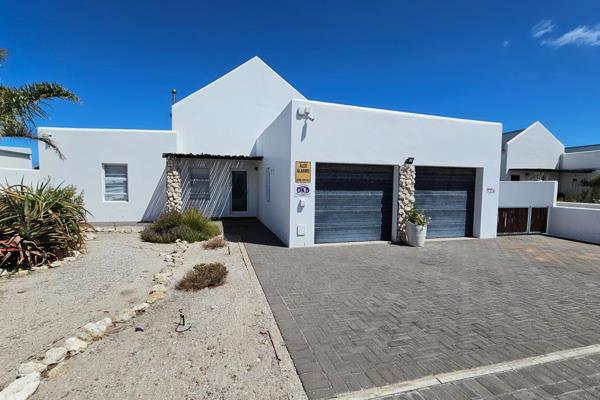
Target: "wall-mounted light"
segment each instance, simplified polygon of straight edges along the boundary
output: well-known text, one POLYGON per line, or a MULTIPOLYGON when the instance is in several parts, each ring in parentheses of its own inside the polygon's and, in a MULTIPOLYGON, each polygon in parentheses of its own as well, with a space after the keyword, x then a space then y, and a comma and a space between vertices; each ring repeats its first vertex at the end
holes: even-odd
POLYGON ((300 118, 307 119, 313 121, 315 120, 313 119, 315 118, 311 117, 311 107, 309 106, 300 106, 298 109, 298 115, 300 118))
POLYGON ((412 165, 414 161, 414 157, 410 157, 405 160, 405 164, 410 165, 412 165))

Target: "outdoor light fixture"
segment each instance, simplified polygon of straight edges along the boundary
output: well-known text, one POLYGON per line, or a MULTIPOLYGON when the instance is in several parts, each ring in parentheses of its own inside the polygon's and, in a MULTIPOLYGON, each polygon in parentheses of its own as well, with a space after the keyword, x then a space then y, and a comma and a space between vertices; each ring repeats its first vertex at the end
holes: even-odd
POLYGON ((414 157, 410 157, 406 159, 405 164, 410 165, 412 165, 414 161, 414 157))

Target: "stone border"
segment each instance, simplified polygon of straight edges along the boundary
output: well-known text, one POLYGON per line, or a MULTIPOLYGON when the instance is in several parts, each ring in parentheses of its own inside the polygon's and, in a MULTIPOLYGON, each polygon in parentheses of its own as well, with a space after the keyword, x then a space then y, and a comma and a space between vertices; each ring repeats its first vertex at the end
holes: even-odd
POLYGON ((288 399, 293 400, 306 400, 307 396, 304 390, 300 379, 284 341, 271 309, 246 249, 241 239, 238 239, 238 244, 242 255, 243 261, 249 274, 252 284, 259 295, 264 306, 265 312, 267 317, 270 322, 268 329, 269 335, 275 355, 279 363, 280 369, 286 372, 288 376, 289 391, 288 392, 288 399))
POLYGON ((158 254, 163 257, 166 265, 160 272, 154 274, 153 279, 154 284, 150 290, 145 302, 140 303, 133 307, 124 309, 115 314, 113 318, 107 318, 94 322, 89 322, 83 326, 77 336, 66 338, 63 346, 53 347, 46 351, 43 359, 29 361, 21 364, 18 370, 18 378, 3 389, 0 393, 0 400, 25 400, 33 394, 40 385, 42 377, 47 375, 51 370, 70 358, 86 350, 89 345, 96 341, 100 340, 109 333, 108 329, 116 323, 124 323, 129 321, 145 311, 154 303, 164 298, 167 291, 169 289, 174 270, 184 264, 183 255, 190 246, 186 241, 176 240, 174 251, 158 254))
MULTIPOLYGON (((79 258, 82 254, 82 251, 76 250, 71 253, 71 255, 63 258, 63 259, 54 261, 47 265, 43 265, 35 267, 28 269, 19 269, 16 271, 9 272, 8 269, 0 268, 0 280, 5 279, 15 278, 20 276, 24 276, 36 271, 43 270, 53 269, 62 266, 66 262, 71 262, 79 258)), ((89 239, 86 238, 85 240, 91 240, 95 239, 95 235, 89 239)), ((4 400, 1 397, 0 400, 4 400)))

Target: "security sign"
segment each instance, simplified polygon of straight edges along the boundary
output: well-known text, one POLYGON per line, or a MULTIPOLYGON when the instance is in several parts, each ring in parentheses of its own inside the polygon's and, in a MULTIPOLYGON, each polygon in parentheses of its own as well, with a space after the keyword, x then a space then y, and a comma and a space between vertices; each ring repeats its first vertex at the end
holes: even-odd
POLYGON ((311 183, 311 161, 296 161, 295 164, 296 169, 295 176, 295 183, 311 183))
POLYGON ((295 187, 295 196, 298 197, 309 197, 311 194, 311 190, 309 185, 303 184, 296 184, 295 187))

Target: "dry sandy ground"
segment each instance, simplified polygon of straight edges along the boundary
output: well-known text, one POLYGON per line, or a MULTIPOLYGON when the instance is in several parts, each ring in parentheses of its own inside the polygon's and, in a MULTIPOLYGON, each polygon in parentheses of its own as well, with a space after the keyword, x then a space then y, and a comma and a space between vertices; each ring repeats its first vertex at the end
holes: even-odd
POLYGON ((32 356, 42 355, 55 343, 75 334, 83 324, 109 316, 126 307, 134 305, 144 300, 154 274, 164 267, 163 257, 159 256, 159 252, 172 250, 174 245, 153 244, 141 242, 137 233, 98 233, 96 239, 87 242, 87 253, 73 261, 64 263, 60 268, 35 272, 26 276, 0 280, 0 384, 1 388, 15 379, 18 366, 32 356))
POLYGON ((274 321, 263 294, 245 264, 238 244, 230 243, 230 247, 211 251, 203 250, 199 244, 192 244, 185 254, 185 265, 177 269, 175 278, 179 278, 197 262, 223 261, 230 271, 224 286, 191 293, 169 289, 166 299, 155 304, 144 314, 125 324, 118 326, 116 330, 104 339, 91 345, 86 352, 66 361, 42 383, 32 399, 148 399, 305 399, 303 389, 288 356, 279 362, 267 331, 277 333, 274 321), (179 309, 183 309, 190 330, 182 333, 174 332, 179 319, 179 309), (136 332, 135 327, 142 327, 144 332, 136 332))

